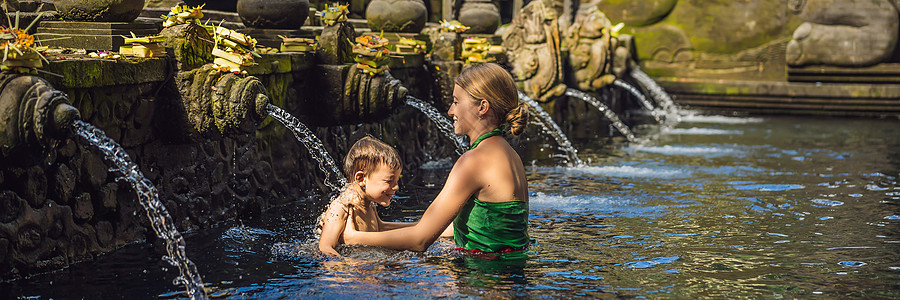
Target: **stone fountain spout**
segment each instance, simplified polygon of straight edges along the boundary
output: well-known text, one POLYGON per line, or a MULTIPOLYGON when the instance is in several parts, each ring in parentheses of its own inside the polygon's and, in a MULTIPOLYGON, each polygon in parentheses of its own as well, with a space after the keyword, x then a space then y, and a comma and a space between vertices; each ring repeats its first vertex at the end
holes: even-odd
POLYGON ((270 101, 264 86, 258 78, 253 76, 244 76, 232 73, 222 72, 209 64, 200 68, 179 74, 179 91, 181 95, 187 121, 191 129, 189 135, 198 135, 208 137, 250 132, 254 131, 257 124, 268 116, 266 108, 270 101))
POLYGON ((0 157, 6 157, 14 154, 22 149, 49 146, 53 140, 67 139, 71 134, 71 127, 75 120, 81 119, 79 111, 71 105, 66 94, 53 88, 49 83, 40 77, 5 72, 0 74, 0 146, 2 150, 0 157))

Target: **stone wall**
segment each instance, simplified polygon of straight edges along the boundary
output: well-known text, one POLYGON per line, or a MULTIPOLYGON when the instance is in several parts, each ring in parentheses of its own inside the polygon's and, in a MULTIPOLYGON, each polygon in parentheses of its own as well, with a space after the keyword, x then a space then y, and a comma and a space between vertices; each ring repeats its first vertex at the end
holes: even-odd
MULTIPOLYGON (((293 201, 316 201, 323 208, 328 190, 322 182, 325 177, 307 151, 284 126, 270 118, 260 123, 257 131, 219 136, 206 136, 191 134, 184 116, 183 100, 177 90, 172 62, 159 58, 121 61, 81 60, 53 61, 47 69, 66 77, 45 76, 58 89, 67 93, 73 105, 81 111, 83 120, 96 126, 122 145, 144 174, 159 190, 161 200, 181 231, 208 228, 227 220, 251 218, 263 211, 293 201)), ((55 142, 51 148, 0 158, 0 275, 3 279, 9 279, 61 268, 78 261, 88 260, 129 243, 156 240, 133 189, 124 180, 119 182, 100 152, 78 137, 55 142)), ((434 128, 426 117, 411 107, 396 107, 372 116, 368 123, 344 119, 345 125, 326 127, 310 125, 335 160, 340 162, 349 147, 360 137, 369 134, 397 147, 409 171, 429 158, 452 157, 454 146, 434 128)), ((310 64, 295 58, 290 68, 260 68, 254 73, 265 85, 272 102, 303 120, 311 119, 302 110, 313 105, 327 105, 331 99, 309 99, 310 91, 322 87, 310 85, 309 77, 318 76, 310 64)), ((318 211, 310 211, 310 218, 318 215, 318 211)))

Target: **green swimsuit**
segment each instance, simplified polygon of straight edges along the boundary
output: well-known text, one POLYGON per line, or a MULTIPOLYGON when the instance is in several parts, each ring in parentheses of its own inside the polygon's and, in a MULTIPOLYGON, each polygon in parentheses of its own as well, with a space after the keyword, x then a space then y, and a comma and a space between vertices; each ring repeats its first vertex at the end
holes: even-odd
MULTIPOLYGON (((507 252, 525 249, 530 242, 527 234, 528 202, 517 200, 497 203, 480 201, 473 196, 466 203, 453 222, 454 230, 454 240, 457 246, 461 248, 486 252, 507 252)), ((484 139, 501 134, 501 129, 496 129, 477 138, 471 145, 470 150, 475 148, 484 139)))

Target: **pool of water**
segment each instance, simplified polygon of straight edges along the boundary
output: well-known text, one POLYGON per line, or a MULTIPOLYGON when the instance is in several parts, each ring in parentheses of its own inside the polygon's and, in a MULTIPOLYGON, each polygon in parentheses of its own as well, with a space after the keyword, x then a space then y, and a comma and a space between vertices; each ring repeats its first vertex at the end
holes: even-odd
MULTIPOLYGON (((196 264, 213 297, 307 298, 506 297, 546 298, 575 297, 727 298, 900 297, 900 120, 785 117, 686 116, 675 127, 647 126, 635 130, 644 141, 628 144, 608 140, 574 141, 585 166, 562 167, 557 159, 541 154, 526 158, 531 196, 530 233, 535 242, 525 257, 495 260, 451 254, 451 245, 442 241, 424 253, 401 252, 365 247, 341 249, 353 259, 337 260, 323 258, 315 251, 310 214, 320 208, 309 200, 271 211, 258 220, 187 234, 188 255, 196 264)), ((178 272, 160 259, 162 249, 150 242, 132 245, 88 263, 82 263, 60 271, 0 285, 13 298, 121 298, 184 297, 172 282, 178 272)), ((441 183, 450 161, 429 163, 430 168, 405 173, 413 178, 385 214, 395 219, 415 220, 441 183)))

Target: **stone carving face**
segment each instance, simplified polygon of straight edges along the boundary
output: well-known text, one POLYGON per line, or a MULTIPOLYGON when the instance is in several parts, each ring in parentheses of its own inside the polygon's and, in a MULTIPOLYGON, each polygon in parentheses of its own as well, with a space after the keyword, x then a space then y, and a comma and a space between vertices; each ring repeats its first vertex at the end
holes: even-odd
POLYGON ((604 75, 609 74, 616 41, 610 34, 611 23, 608 18, 593 5, 586 9, 579 10, 572 25, 566 30, 564 44, 569 50, 569 62, 574 71, 574 78, 580 90, 593 90, 609 83, 602 79, 604 75))
POLYGON ((566 87, 562 83, 562 70, 560 52, 560 36, 556 12, 542 1, 532 1, 522 9, 520 15, 514 19, 509 30, 505 33, 503 45, 513 67, 513 74, 519 86, 529 97, 546 102, 552 97, 562 95, 566 87))

